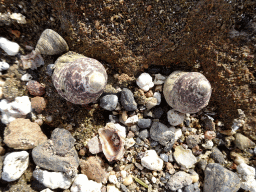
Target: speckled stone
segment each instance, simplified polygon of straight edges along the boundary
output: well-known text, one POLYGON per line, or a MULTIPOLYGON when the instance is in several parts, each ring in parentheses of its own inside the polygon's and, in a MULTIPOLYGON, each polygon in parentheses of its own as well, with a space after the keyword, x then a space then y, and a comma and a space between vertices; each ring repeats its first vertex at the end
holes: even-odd
POLYGON ((43 97, 39 97, 37 96, 32 98, 31 99, 31 105, 32 109, 33 109, 38 113, 42 113, 46 107, 46 101, 43 97))
POLYGON ((191 176, 187 173, 183 171, 178 171, 180 172, 175 173, 169 180, 167 184, 168 188, 175 191, 176 190, 180 189, 191 184, 192 184, 192 180, 191 176))
POLYGON ((199 144, 200 142, 199 135, 190 135, 186 138, 186 142, 189 148, 193 148, 199 144))
POLYGON ((210 158, 213 158, 216 163, 224 164, 225 163, 225 159, 224 156, 220 150, 216 147, 215 146, 212 150, 212 152, 210 156, 212 157, 210 158))
POLYGON ((138 122, 138 126, 141 128, 149 128, 151 125, 152 120, 150 119, 139 119, 138 122))
POLYGON ((125 110, 128 111, 133 111, 137 110, 137 103, 135 101, 133 94, 129 89, 125 88, 124 88, 121 93, 121 103, 125 110))
POLYGON ((45 94, 45 86, 36 81, 32 80, 30 81, 26 84, 26 86, 30 94, 34 96, 41 96, 45 94))
POLYGON ((103 96, 100 100, 100 106, 106 110, 111 111, 115 110, 117 106, 118 101, 118 97, 115 95, 107 95, 103 96))

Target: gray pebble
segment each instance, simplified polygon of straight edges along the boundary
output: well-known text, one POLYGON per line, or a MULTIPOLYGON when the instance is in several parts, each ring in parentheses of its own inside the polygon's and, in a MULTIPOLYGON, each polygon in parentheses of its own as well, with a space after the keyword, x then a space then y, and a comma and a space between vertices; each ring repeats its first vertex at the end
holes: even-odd
POLYGON ((199 144, 200 142, 199 135, 190 135, 186 138, 186 142, 189 148, 193 148, 199 144))
POLYGON ((107 95, 103 96, 100 100, 100 107, 104 108, 105 110, 112 111, 116 109, 118 101, 118 97, 115 95, 107 95))
POLYGON ((141 128, 149 128, 151 125, 152 120, 150 119, 139 119, 137 124, 139 124, 137 125, 141 128))
POLYGON ((203 159, 201 159, 197 164, 197 165, 200 169, 204 171, 205 170, 207 165, 207 161, 203 159))
POLYGON ((153 142, 150 142, 150 146, 152 147, 156 147, 158 144, 159 143, 155 141, 151 141, 153 142))
POLYGON ((127 188, 124 184, 121 184, 120 186, 123 192, 129 192, 129 190, 127 188))
POLYGON ((121 103, 122 105, 126 111, 132 111, 137 110, 137 103, 135 101, 133 94, 129 89, 125 88, 124 88, 121 93, 121 103))
POLYGON ((149 133, 147 129, 140 131, 139 136, 142 140, 143 140, 149 137, 149 133))
POLYGON ((156 119, 160 119, 164 112, 162 108, 160 107, 155 107, 153 110, 153 117, 156 119))
POLYGON ((198 186, 198 183, 193 183, 195 184, 192 184, 188 186, 185 187, 183 191, 184 192, 200 192, 200 190, 198 186))
POLYGON ((168 162, 168 155, 164 154, 160 154, 160 157, 163 161, 168 162))
POLYGON ((213 158, 215 162, 222 164, 226 163, 225 162, 225 160, 224 156, 220 150, 216 147, 215 146, 212 150, 212 152, 210 156, 212 157, 210 158, 213 158))
POLYGON ((169 180, 167 184, 168 188, 172 190, 176 190, 180 189, 184 187, 192 184, 192 179, 190 175, 183 171, 178 171, 180 172, 175 173, 169 180))
POLYGON ((174 161, 172 151, 170 155, 169 153, 168 160, 169 158, 169 162, 173 162, 174 161))
POLYGON ((203 191, 208 192, 212 191, 231 192, 235 192, 239 190, 240 186, 240 179, 237 174, 231 171, 230 171, 219 164, 215 163, 212 163, 208 164, 204 172, 205 178, 204 180, 203 191))
POLYGON ((235 143, 236 147, 237 147, 242 150, 245 150, 249 148, 253 148, 255 147, 255 143, 247 137, 241 134, 242 133, 237 133, 235 136, 235 143))
POLYGON ((46 69, 46 73, 48 76, 52 76, 52 75, 54 68, 54 64, 49 64, 46 69))
POLYGON ((136 143, 139 144, 143 143, 142 142, 142 141, 138 136, 136 139, 136 143))
POLYGON ((139 131, 139 127, 136 125, 132 125, 130 128, 132 132, 136 132, 139 131))

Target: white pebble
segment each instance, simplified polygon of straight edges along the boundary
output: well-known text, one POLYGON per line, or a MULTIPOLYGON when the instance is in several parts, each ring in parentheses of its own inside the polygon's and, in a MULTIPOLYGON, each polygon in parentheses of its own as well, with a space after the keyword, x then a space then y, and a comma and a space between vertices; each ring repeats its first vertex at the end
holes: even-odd
POLYGON ((152 81, 152 77, 147 73, 143 73, 137 78, 136 82, 139 87, 144 91, 146 92, 147 91, 154 86, 154 83, 152 81))
POLYGON ((121 176, 122 178, 126 178, 127 174, 128 173, 124 170, 121 171, 121 176))
POLYGON ((107 192, 120 192, 120 190, 119 189, 115 187, 116 186, 112 184, 108 184, 107 187, 107 192))
POLYGON ((126 126, 127 125, 129 124, 133 124, 137 123, 139 118, 138 119, 138 115, 134 115, 130 117, 125 121, 126 126))
POLYGON ((151 177, 153 178, 151 179, 153 183, 156 183, 157 179, 155 177, 151 177))
POLYGON ((39 192, 53 192, 51 189, 47 188, 41 191, 39 192))
POLYGON ((22 174, 24 173, 28 166, 29 160, 29 153, 25 151, 21 151, 19 152, 14 152, 7 154, 4 160, 3 165, 2 179, 8 182, 14 181, 21 177, 22 174))
POLYGON ((128 149, 134 145, 136 143, 134 139, 132 138, 126 138, 125 143, 126 149, 128 149))
POLYGON ((156 74, 155 76, 154 83, 156 85, 160 85, 164 83, 166 78, 166 77, 160 74, 156 74))
POLYGON ((155 92, 153 96, 153 97, 157 99, 157 105, 160 105, 161 101, 161 94, 159 92, 155 92))
POLYGON ((253 180, 255 176, 255 168, 248 165, 244 163, 241 163, 241 164, 237 166, 237 171, 239 174, 240 178, 241 178, 246 181, 253 180))
POLYGON ((72 192, 101 192, 101 190, 102 184, 91 180, 88 180, 87 176, 83 174, 80 174, 76 176, 74 181, 70 190, 72 192))
POLYGON ((255 180, 251 180, 244 182, 239 182, 241 183, 240 187, 245 190, 248 191, 252 192, 256 192, 256 180, 254 179, 255 180))
POLYGON ((167 115, 168 121, 171 125, 176 126, 182 123, 183 123, 185 116, 185 114, 181 113, 178 112, 173 109, 172 109, 168 111, 167 115))
POLYGON ((163 161, 157 154, 155 150, 147 150, 144 155, 141 159, 141 162, 142 166, 146 167, 147 169, 159 171, 162 170, 163 166, 163 161))
POLYGON ((0 71, 3 71, 9 69, 10 65, 8 63, 4 62, 0 62, 0 71))
POLYGON ((212 149, 213 145, 214 145, 212 141, 210 140, 208 140, 208 142, 207 140, 205 144, 202 144, 202 146, 206 149, 212 149))
POLYGON ((109 175, 109 179, 108 177, 110 183, 117 184, 118 183, 116 175, 109 175))
POLYGON ((17 54, 19 50, 19 45, 17 43, 10 41, 3 37, 0 37, 0 46, 8 55, 13 56, 17 54))
POLYGON ((33 77, 31 77, 33 76, 27 73, 25 74, 21 77, 22 82, 23 81, 28 81, 32 80, 33 77))
POLYGON ((71 186, 72 180, 72 179, 65 176, 64 173, 60 172, 49 172, 44 170, 38 169, 37 169, 33 171, 33 177, 39 181, 42 184, 46 187, 47 187, 51 189, 55 189, 59 188, 63 189, 67 189, 71 186))
POLYGON ((17 21, 17 23, 22 24, 26 24, 26 18, 25 20, 26 17, 20 13, 12 13, 10 16, 10 18, 17 21))
POLYGON ((14 120, 30 113, 32 109, 31 107, 31 103, 28 96, 23 96, 21 97, 16 97, 14 101, 10 103, 5 99, 1 100, 0 105, 0 110, 2 113, 2 117, 1 119, 2 123, 7 124, 14 120))

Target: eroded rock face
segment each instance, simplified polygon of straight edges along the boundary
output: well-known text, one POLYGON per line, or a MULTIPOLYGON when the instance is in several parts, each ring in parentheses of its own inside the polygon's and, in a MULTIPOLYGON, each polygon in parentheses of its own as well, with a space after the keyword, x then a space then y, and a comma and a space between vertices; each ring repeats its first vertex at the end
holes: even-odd
POLYGON ((40 167, 48 170, 52 170, 58 172, 63 172, 67 174, 68 176, 73 177, 75 176, 77 172, 77 168, 79 165, 79 160, 77 152, 74 147, 74 144, 75 140, 68 130, 57 128, 53 131, 51 138, 45 142, 33 149, 32 154, 33 159, 36 165, 40 167))
POLYGON ((11 122, 6 128, 4 134, 4 142, 8 147, 16 149, 32 149, 42 143, 46 141, 47 139, 46 135, 43 133, 39 125, 36 123, 31 122, 29 119, 18 118, 11 122))

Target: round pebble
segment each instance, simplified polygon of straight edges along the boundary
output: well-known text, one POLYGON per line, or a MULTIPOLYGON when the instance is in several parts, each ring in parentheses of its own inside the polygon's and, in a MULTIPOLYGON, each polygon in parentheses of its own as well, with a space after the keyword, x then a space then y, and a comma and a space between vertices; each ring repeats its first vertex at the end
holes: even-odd
POLYGON ((115 95, 106 95, 100 99, 100 106, 106 110, 111 111, 115 110, 117 106, 118 101, 118 97, 115 95))
POLYGON ((160 154, 160 157, 163 161, 168 162, 168 155, 164 154, 160 154))
POLYGON ((139 118, 138 123, 137 125, 141 128, 149 128, 151 125, 152 120, 150 119, 140 119, 139 118))
POLYGON ((171 110, 169 110, 167 114, 168 121, 171 125, 176 126, 180 124, 184 121, 185 115, 182 113, 180 113, 176 111, 173 109, 171 110))
POLYGON ((133 177, 134 176, 130 175, 124 179, 123 182, 124 185, 127 186, 133 183, 133 177))
POLYGON ((31 98, 31 103, 32 109, 33 109, 38 113, 42 113, 42 112, 46 107, 46 102, 44 98, 43 97, 39 97, 37 96, 33 98, 31 98))
POLYGON ((143 73, 137 78, 136 82, 139 87, 144 91, 146 92, 147 91, 154 86, 154 84, 152 80, 152 77, 147 73, 143 73))
POLYGON ((9 69, 10 65, 8 63, 4 62, 0 62, 0 71, 3 71, 9 69))
POLYGON ((31 95, 36 96, 41 96, 45 94, 45 86, 36 81, 32 80, 28 82, 27 85, 26 84, 28 90, 31 95))

